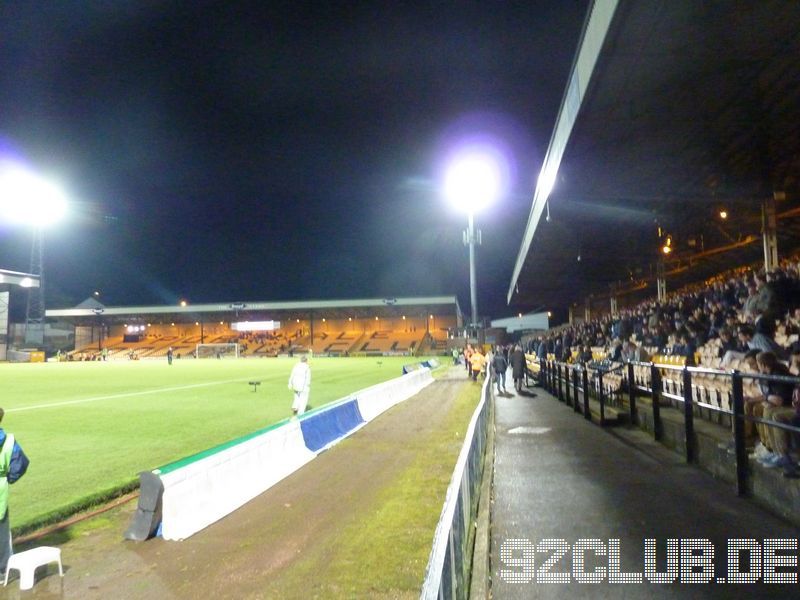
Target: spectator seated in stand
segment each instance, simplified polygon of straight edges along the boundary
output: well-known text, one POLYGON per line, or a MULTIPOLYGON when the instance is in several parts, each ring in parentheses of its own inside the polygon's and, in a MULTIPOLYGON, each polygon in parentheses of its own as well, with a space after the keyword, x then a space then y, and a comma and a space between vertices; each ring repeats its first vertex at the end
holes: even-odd
MULTIPOLYGON (((793 384, 780 381, 760 381, 759 386, 762 392, 763 400, 763 419, 790 422, 795 414, 795 409, 792 405, 794 388, 793 384)), ((763 445, 772 450, 772 454, 764 454, 756 458, 764 465, 769 468, 778 467, 789 470, 794 471, 797 466, 789 454, 789 434, 779 428, 758 424, 759 436, 763 445)), ((792 376, 787 366, 780 362, 773 352, 760 352, 756 357, 759 370, 762 374, 771 375, 792 376)))
POLYGON ((637 346, 635 342, 629 341, 625 343, 622 353, 622 360, 626 362, 647 362, 650 360, 650 356, 642 346, 637 346))

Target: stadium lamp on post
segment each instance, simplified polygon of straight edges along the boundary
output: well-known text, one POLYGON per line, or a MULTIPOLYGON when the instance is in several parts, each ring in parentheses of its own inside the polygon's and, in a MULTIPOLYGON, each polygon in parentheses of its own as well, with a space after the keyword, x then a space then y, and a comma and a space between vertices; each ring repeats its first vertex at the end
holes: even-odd
POLYGON ((475 260, 475 246, 481 244, 481 232, 474 227, 474 214, 494 203, 500 195, 503 184, 503 172, 496 153, 484 148, 470 148, 456 155, 450 163, 446 171, 444 191, 447 198, 454 206, 468 215, 468 227, 463 236, 464 244, 469 246, 471 317, 471 326, 476 329, 478 325, 477 290, 475 260))
POLYGON ((59 187, 35 174, 20 164, 7 161, 0 161, 0 222, 31 227, 33 231, 30 265, 30 272, 39 276, 39 286, 37 290, 29 290, 26 312, 25 333, 25 343, 41 347, 44 343, 45 304, 44 249, 44 229, 54 224, 63 218, 67 209, 66 195, 59 187))

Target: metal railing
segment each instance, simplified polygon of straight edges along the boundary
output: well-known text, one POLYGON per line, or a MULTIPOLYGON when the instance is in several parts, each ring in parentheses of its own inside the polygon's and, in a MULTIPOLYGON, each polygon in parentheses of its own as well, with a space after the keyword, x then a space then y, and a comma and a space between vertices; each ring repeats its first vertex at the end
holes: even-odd
MULTIPOLYGON (((696 441, 694 431, 694 409, 698 407, 731 417, 736 464, 737 493, 741 496, 746 495, 749 470, 745 436, 745 422, 751 422, 800 435, 800 428, 777 421, 745 414, 744 380, 790 383, 794 386, 800 386, 800 377, 741 372, 737 370, 725 371, 699 367, 637 362, 627 362, 609 369, 600 368, 594 369, 593 377, 596 383, 596 397, 600 406, 600 424, 605 425, 604 413, 607 400, 602 380, 608 373, 625 370, 630 416, 633 423, 637 415, 637 392, 646 393, 651 397, 654 440, 662 440, 663 426, 660 411, 661 399, 666 398, 681 404, 685 437, 685 454, 687 462, 694 462, 697 454, 696 441), (730 394, 732 410, 710 404, 694 397, 693 377, 698 375, 721 376, 731 378, 730 394), (664 391, 662 371, 677 371, 681 373, 682 395, 664 391), (649 386, 636 384, 635 377, 635 367, 643 367, 649 370, 649 386)), ((562 368, 566 374, 569 367, 573 368, 572 386, 574 399, 580 389, 584 395, 584 418, 591 420, 588 401, 588 369, 581 365, 569 365, 552 361, 542 360, 540 377, 544 387, 561 401, 569 403, 570 377, 562 375, 562 368), (577 386, 577 374, 582 371, 583 386, 577 386), (562 395, 562 382, 567 390, 562 395)))
POLYGON ((540 364, 540 377, 543 387, 565 404, 572 407, 575 412, 582 412, 585 419, 592 421, 589 400, 591 387, 589 383, 590 371, 592 372, 591 378, 594 385, 594 394, 599 403, 599 424, 603 427, 606 423, 606 409, 608 398, 605 392, 604 378, 607 374, 621 370, 621 366, 606 369, 602 368, 589 369, 583 364, 571 364, 542 360, 540 364))
POLYGON ((471 560, 471 541, 479 500, 479 493, 483 477, 483 469, 490 414, 492 377, 487 376, 481 389, 481 399, 473 414, 447 491, 443 508, 435 532, 420 598, 428 600, 443 599, 467 598, 469 593, 469 580, 471 560))

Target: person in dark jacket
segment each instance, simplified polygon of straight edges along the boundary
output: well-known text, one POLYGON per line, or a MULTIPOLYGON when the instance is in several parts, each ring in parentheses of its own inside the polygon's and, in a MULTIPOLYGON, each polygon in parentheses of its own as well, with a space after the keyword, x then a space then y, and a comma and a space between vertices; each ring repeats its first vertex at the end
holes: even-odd
POLYGON ((559 337, 555 339, 554 352, 555 360, 559 362, 563 361, 563 349, 564 349, 561 338, 559 337))
POLYGON ((495 373, 495 380, 498 393, 506 393, 505 385, 506 373, 508 367, 508 363, 503 353, 498 346, 496 347, 492 361, 492 367, 495 373))
POLYGON ((525 356, 520 346, 516 345, 510 357, 510 363, 512 370, 512 375, 514 382, 515 388, 518 392, 521 391, 522 385, 522 380, 524 376, 526 365, 526 361, 525 356))
POLYGON ((541 336, 539 339, 539 343, 536 350, 537 359, 541 361, 542 360, 546 359, 547 352, 546 347, 546 342, 541 336))
MULTIPOLYGON (((0 521, 0 572, 5 572, 8 561, 12 553, 12 544, 8 503, 9 484, 15 483, 26 472, 29 462, 22 449, 16 441, 13 434, 8 434, 0 427, 0 513, 2 517, 0 521)), ((0 423, 4 415, 4 411, 0 407, 0 423)))

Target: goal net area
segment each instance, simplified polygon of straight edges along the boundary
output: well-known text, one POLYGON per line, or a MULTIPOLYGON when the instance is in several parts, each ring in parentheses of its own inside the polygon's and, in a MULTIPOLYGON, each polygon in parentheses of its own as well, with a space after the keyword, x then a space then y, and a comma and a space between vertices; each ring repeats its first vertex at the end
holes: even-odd
POLYGON ((238 358, 240 354, 239 345, 238 343, 212 343, 208 344, 197 344, 195 354, 196 358, 213 358, 217 359, 238 358))

